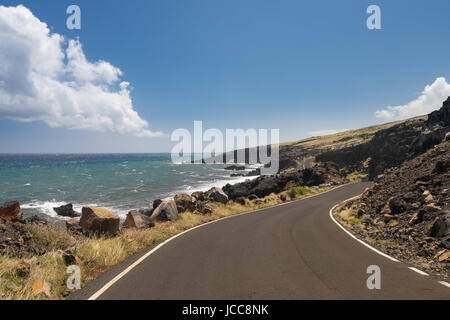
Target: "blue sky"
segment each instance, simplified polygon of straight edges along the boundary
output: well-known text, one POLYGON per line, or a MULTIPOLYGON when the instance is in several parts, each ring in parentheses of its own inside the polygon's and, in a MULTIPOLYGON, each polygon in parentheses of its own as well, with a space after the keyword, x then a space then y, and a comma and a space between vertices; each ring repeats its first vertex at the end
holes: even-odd
MULTIPOLYGON (((7 6, 25 5, 40 21, 47 23, 53 32, 72 40, 78 38, 89 61, 105 60, 122 71, 121 80, 130 82, 132 104, 139 117, 147 121, 152 132, 161 131, 167 134, 178 128, 193 129, 193 120, 203 120, 205 128, 279 128, 281 142, 300 139, 321 131, 358 128, 390 120, 374 116, 376 112, 390 106, 404 106, 420 97, 426 85, 432 85, 440 76, 449 79, 450 26, 448 22, 449 2, 445 0, 427 1, 336 1, 196 0, 72 1, 58 0, 8 1, 2 0, 0 5, 7 6), (82 11, 82 30, 66 29, 66 7, 71 4, 78 4, 82 11), (379 5, 382 13, 382 30, 368 30, 366 26, 366 8, 371 4, 379 5)), ((52 128, 44 121, 18 122, 0 114, 0 152, 168 152, 173 144, 168 136, 156 137, 140 137, 111 131, 99 132, 81 129, 71 130, 59 125, 52 128)), ((446 94, 448 88, 444 82, 440 95, 446 94)), ((427 107, 416 104, 416 109, 427 111, 427 107)))

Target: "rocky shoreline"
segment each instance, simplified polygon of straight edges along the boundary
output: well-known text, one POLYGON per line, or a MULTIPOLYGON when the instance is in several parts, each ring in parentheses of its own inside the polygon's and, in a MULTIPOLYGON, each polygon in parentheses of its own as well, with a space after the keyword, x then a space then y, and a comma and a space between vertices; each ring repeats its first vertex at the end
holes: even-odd
MULTIPOLYGON (((48 299, 61 298, 69 294, 65 286, 55 289, 55 281, 61 281, 67 277, 64 269, 71 265, 81 266, 83 276, 89 281, 127 256, 191 227, 226 216, 254 210, 298 199, 309 195, 316 194, 329 189, 332 184, 325 184, 308 188, 292 183, 286 183, 282 189, 273 189, 270 194, 257 196, 253 194, 247 197, 241 196, 232 198, 221 188, 215 187, 205 192, 195 192, 191 194, 178 194, 171 200, 155 200, 151 208, 130 211, 121 225, 119 216, 105 209, 87 206, 82 208, 82 213, 75 212, 70 204, 55 208, 56 212, 66 217, 75 216, 66 222, 66 228, 51 224, 46 220, 35 216, 25 219, 20 211, 20 205, 18 201, 6 203, 0 206, 0 268, 4 268, 2 264, 2 258, 11 269, 7 273, 14 283, 23 283, 23 288, 18 290, 28 298, 48 299), (57 280, 42 279, 36 280, 36 275, 44 274, 38 270, 48 258, 61 269, 50 272, 57 280), (117 259, 105 264, 104 260, 109 255, 119 255, 117 259), (112 244, 120 245, 117 251, 127 252, 118 254, 112 244), (186 225, 186 221, 193 220, 186 225), (41 288, 36 291, 35 286, 41 288)), ((9 283, 8 279, 0 278, 1 282, 9 283)), ((6 294, 0 289, 0 299, 6 294)), ((313 181, 326 181, 324 177, 313 181)), ((14 289, 14 284, 10 284, 10 291, 14 289)), ((278 181, 277 176, 271 178, 278 181)))
MULTIPOLYGON (((114 237, 124 230, 129 228, 144 229, 154 227, 156 222, 173 222, 178 220, 180 214, 187 212, 197 215, 211 215, 219 205, 226 206, 235 203, 245 206, 251 202, 258 203, 268 196, 276 197, 283 202, 289 198, 285 194, 291 188, 305 185, 310 187, 314 190, 348 182, 337 174, 336 168, 331 165, 327 164, 298 172, 273 176, 260 177, 252 181, 248 181, 235 185, 228 185, 223 188, 214 187, 206 192, 195 192, 191 194, 178 194, 171 200, 154 200, 152 207, 129 211, 125 219, 121 225, 119 216, 103 208, 88 206, 83 207, 81 213, 74 211, 71 203, 53 209, 61 217, 68 217, 72 218, 66 221, 66 229, 69 234, 87 237, 114 237), (323 183, 328 180, 331 183, 323 183)), ((20 209, 20 204, 17 200, 0 205, 0 228, 3 232, 0 236, 0 255, 8 255, 16 257, 25 257, 31 255, 45 253, 34 250, 30 245, 32 236, 24 226, 31 225, 49 225, 48 220, 35 216, 24 219, 20 209)))

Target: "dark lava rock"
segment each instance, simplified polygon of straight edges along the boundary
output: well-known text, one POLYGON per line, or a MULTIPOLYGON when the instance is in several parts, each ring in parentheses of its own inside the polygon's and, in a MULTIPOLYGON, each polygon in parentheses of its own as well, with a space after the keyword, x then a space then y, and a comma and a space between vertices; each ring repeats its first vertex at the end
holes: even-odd
POLYGON ((69 204, 58 207, 54 207, 53 210, 60 216, 73 218, 82 216, 81 215, 81 214, 73 210, 73 206, 72 204, 69 204))
POLYGON ((143 215, 150 217, 153 213, 154 209, 139 209, 138 212, 143 215))
POLYGON ((450 132, 450 96, 443 104, 443 106, 438 110, 433 112, 428 115, 428 119, 422 130, 421 135, 416 145, 417 153, 423 152, 432 147, 442 142, 445 138, 447 133, 450 132))
POLYGON ((434 221, 432 226, 429 232, 429 236, 431 237, 435 237, 440 238, 444 236, 447 228, 447 225, 445 220, 440 218, 441 217, 437 217, 434 221))
POLYGON ((207 197, 216 202, 221 202, 219 203, 225 204, 228 202, 229 198, 226 193, 222 190, 223 189, 218 187, 214 187, 205 193, 207 197))
POLYGON ((12 257, 20 257, 18 258, 27 257, 33 255, 40 255, 45 253, 45 250, 35 247, 32 241, 32 235, 24 224, 3 219, 0 219, 0 255, 6 255, 12 257))
POLYGON ((389 200, 389 207, 391 211, 392 214, 398 214, 402 212, 406 209, 405 204, 400 197, 394 197, 389 200))
POLYGON ((239 197, 246 197, 250 199, 249 195, 254 195, 260 198, 262 198, 272 193, 279 193, 287 189, 292 186, 312 186, 326 183, 335 184, 340 184, 345 181, 336 165, 330 161, 325 163, 319 163, 310 169, 300 170, 302 169, 293 170, 270 176, 261 176, 255 179, 233 185, 228 184, 223 189, 230 199, 234 200, 239 197))
POLYGON ((195 198, 198 201, 206 201, 207 199, 207 197, 204 192, 195 192, 190 195, 195 198))
POLYGON ((246 174, 245 176, 248 177, 260 176, 261 174, 261 169, 259 168, 256 169, 251 171, 246 174))
POLYGON ((153 209, 156 209, 163 201, 160 199, 156 199, 158 200, 154 200, 153 205, 153 209))
POLYGON ((235 199, 235 202, 239 204, 244 205, 246 204, 246 199, 243 197, 237 197, 239 198, 235 199))
POLYGON ((436 259, 438 251, 450 246, 450 217, 449 206, 450 174, 448 170, 441 170, 450 159, 450 142, 443 142, 420 155, 403 163, 403 165, 386 173, 384 178, 365 191, 359 199, 354 201, 355 205, 364 205, 366 209, 363 218, 364 231, 360 231, 363 238, 368 235, 376 240, 377 245, 381 245, 382 240, 386 242, 393 255, 404 261, 412 262, 422 259, 420 263, 427 263, 436 274, 441 274, 443 270, 450 270, 450 261, 436 259), (386 221, 386 210, 394 214, 395 220, 386 221))
POLYGON ((196 214, 206 215, 210 214, 214 211, 214 207, 207 201, 200 201, 196 202, 196 210, 193 212, 196 214))
POLYGON ((243 177, 247 175, 244 173, 233 173, 229 175, 231 176, 229 177, 243 177))
POLYGON ((439 161, 437 162, 434 170, 432 171, 439 174, 441 174, 447 172, 450 170, 450 160, 447 160, 443 161, 439 161))
POLYGON ((26 219, 26 222, 30 224, 47 225, 48 223, 48 221, 44 218, 42 218, 36 215, 34 215, 26 219))
POLYGON ((244 170, 247 168, 243 165, 233 165, 226 167, 225 170, 244 170))

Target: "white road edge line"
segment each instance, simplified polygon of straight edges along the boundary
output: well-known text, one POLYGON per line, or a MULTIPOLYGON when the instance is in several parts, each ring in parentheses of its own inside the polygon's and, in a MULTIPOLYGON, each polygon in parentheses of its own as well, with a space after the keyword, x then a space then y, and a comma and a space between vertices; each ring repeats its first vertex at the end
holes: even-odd
MULTIPOLYGON (((388 255, 371 246, 365 242, 359 239, 342 226, 334 217, 333 214, 334 209, 340 205, 340 204, 341 203, 337 204, 332 208, 329 210, 330 217, 334 223, 335 223, 350 236, 357 241, 373 251, 381 255, 386 258, 390 259, 392 261, 396 262, 400 262, 399 260, 388 255)), ((351 198, 346 200, 340 203, 346 202, 352 199, 356 198, 357 197, 353 197, 351 198)))
POLYGON ((420 270, 414 267, 408 267, 409 269, 414 271, 420 274, 425 276, 429 276, 429 274, 427 274, 427 273, 420 270))
POLYGON ((438 281, 439 283, 449 288, 450 288, 450 284, 444 281, 438 281))
POLYGON ((341 185, 321 193, 310 196, 297 200, 292 201, 269 207, 234 215, 211 221, 207 223, 199 225, 175 235, 161 243, 136 261, 115 277, 107 283, 99 290, 87 299, 90 300, 95 300, 97 299, 112 286, 129 272, 151 255, 166 244, 180 236, 184 234, 194 230, 208 225, 214 223, 227 219, 234 218, 240 216, 254 213, 293 203, 311 198, 322 195, 340 188, 350 185, 355 183, 350 183, 341 185))
MULTIPOLYGON (((333 214, 334 209, 342 203, 353 199, 358 197, 358 196, 345 200, 340 203, 335 205, 330 211, 330 217, 332 220, 334 222, 343 230, 354 239, 370 249, 383 256, 395 262, 400 262, 399 260, 392 257, 384 253, 373 247, 361 240, 357 238, 340 224, 334 217, 333 214)), ((428 276, 430 275, 414 267, 409 267, 407 268, 418 273, 424 276, 428 276)), ((450 284, 444 281, 436 281, 439 283, 449 288, 450 288, 450 284)))

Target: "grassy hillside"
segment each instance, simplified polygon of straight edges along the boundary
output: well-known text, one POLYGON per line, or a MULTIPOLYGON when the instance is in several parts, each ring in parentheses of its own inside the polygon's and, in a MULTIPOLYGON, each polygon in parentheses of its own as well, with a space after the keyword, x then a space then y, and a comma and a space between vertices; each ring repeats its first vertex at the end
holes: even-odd
POLYGON ((403 124, 414 127, 414 130, 420 131, 428 116, 421 116, 410 119, 357 129, 324 136, 313 137, 297 141, 289 142, 280 144, 280 153, 282 158, 288 157, 293 158, 300 163, 304 157, 316 156, 319 154, 331 151, 352 147, 366 143, 372 140, 377 132, 384 130, 403 124))

